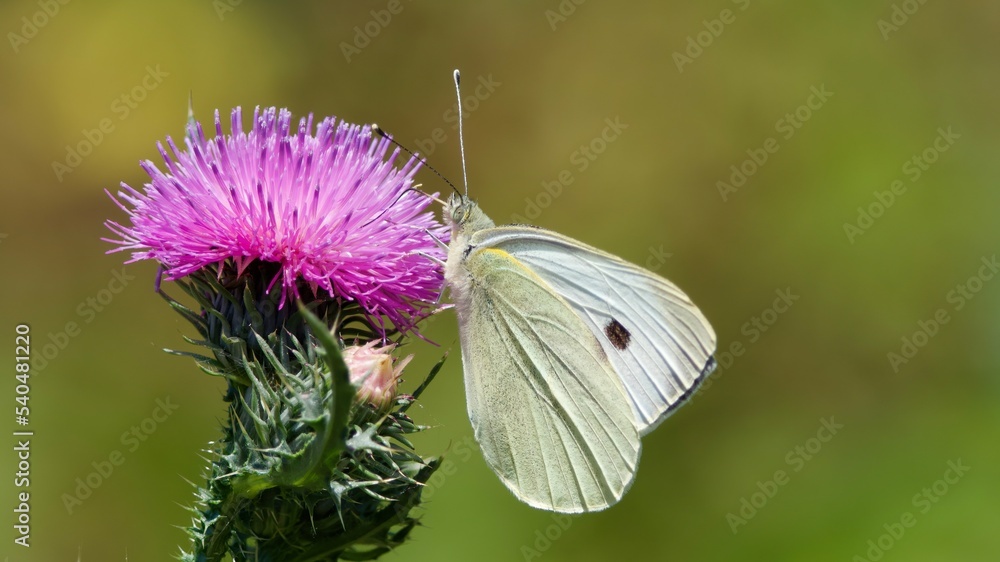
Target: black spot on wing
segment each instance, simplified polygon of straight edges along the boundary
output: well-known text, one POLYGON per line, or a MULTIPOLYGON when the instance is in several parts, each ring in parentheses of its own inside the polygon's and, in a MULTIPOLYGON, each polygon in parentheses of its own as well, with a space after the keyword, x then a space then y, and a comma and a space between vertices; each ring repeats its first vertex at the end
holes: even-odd
POLYGON ((629 345, 631 338, 630 332, 619 322, 616 319, 612 318, 609 323, 605 326, 604 331, 613 346, 619 350, 625 350, 629 345))

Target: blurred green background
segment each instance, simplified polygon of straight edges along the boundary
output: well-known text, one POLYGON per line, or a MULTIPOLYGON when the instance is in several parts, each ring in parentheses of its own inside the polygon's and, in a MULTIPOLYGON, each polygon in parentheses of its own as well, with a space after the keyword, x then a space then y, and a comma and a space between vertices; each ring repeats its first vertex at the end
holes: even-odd
MULTIPOLYGON (((124 255, 106 255, 104 219, 124 216, 102 192, 146 181, 137 161, 157 158, 156 141, 182 135, 190 91, 200 118, 238 106, 272 105, 381 125, 455 181, 462 181, 450 71, 463 69, 470 192, 499 223, 516 214, 655 269, 687 290, 718 332, 722 367, 707 390, 646 439, 636 485, 618 506, 602 513, 563 520, 519 504, 490 472, 472 445, 457 352, 413 416, 434 427, 419 439, 419 451, 449 458, 429 496, 423 525, 390 560, 866 560, 983 560, 996 558, 1000 464, 1000 282, 984 264, 998 252, 998 113, 1000 12, 992 4, 967 1, 813 3, 734 1, 626 4, 566 0, 506 5, 431 2, 271 3, 229 0, 153 3, 21 1, 0 4, 5 44, 0 50, 1 301, 4 429, 14 431, 14 326, 29 322, 36 353, 51 339, 64 347, 32 376, 31 548, 14 546, 13 436, 0 456, 4 540, 0 555, 12 561, 169 560, 183 542, 187 504, 204 465, 199 452, 218 435, 222 386, 185 359, 164 354, 194 332, 154 294, 152 264, 125 267, 129 282, 118 293, 124 255), (62 500, 117 449, 125 459, 71 514, 62 500), (142 424, 167 399, 178 408, 162 422, 142 424), (570 182, 552 199, 542 186, 564 173, 570 182), (626 125, 611 142, 598 143, 608 120, 626 125), (134 425, 145 438, 132 449, 121 437, 134 425), (778 290, 797 296, 791 306, 776 303, 778 290), (86 155, 75 161, 66 151, 83 143, 86 155), (64 336, 67 321, 81 326, 78 335, 64 336), (947 463, 969 466, 959 477, 947 463), (947 324, 929 323, 943 309, 947 324), (833 418, 836 435, 820 429, 833 418)), ((414 343, 409 385, 458 340, 450 311, 426 328, 441 348, 414 343)), ((447 189, 432 173, 419 176, 428 190, 447 189)))

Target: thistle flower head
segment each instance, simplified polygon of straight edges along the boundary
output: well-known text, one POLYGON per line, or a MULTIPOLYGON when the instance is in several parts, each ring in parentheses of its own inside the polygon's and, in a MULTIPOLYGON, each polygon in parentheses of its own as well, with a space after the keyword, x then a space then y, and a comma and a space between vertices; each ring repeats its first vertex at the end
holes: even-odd
POLYGON ((344 361, 349 370, 351 383, 358 385, 358 401, 362 403, 370 403, 379 411, 387 411, 392 405, 397 393, 397 384, 403 369, 412 360, 412 355, 405 357, 394 365, 391 353, 395 347, 394 343, 376 348, 377 342, 373 341, 363 345, 347 346, 342 352, 344 361))
POLYGON ((125 184, 113 199, 128 215, 130 223, 107 222, 118 251, 132 252, 128 263, 150 259, 198 305, 194 309, 161 293, 170 305, 197 328, 201 339, 187 340, 210 350, 210 354, 192 354, 205 372, 226 378, 229 412, 211 456, 205 486, 198 488, 189 529, 193 549, 178 556, 185 562, 220 562, 224 560, 359 560, 375 558, 402 543, 416 524, 421 491, 441 462, 418 455, 407 437, 424 429, 405 414, 440 368, 442 359, 412 395, 397 396, 398 377, 410 358, 393 361, 394 345, 384 345, 391 331, 411 331, 437 297, 442 284, 440 240, 448 233, 427 209, 432 199, 412 188, 419 163, 415 156, 398 168, 388 139, 373 139, 371 129, 326 118, 315 125, 311 114, 294 125, 287 109, 255 109, 251 128, 245 132, 239 107, 232 112, 229 135, 216 112, 214 138, 208 139, 199 123, 189 122, 182 149, 169 138, 159 148, 164 161, 162 170, 148 160, 141 165, 151 178, 140 191, 125 184), (362 342, 342 350, 342 341, 362 342))
POLYGON ((164 161, 164 171, 148 160, 141 165, 151 178, 141 191, 124 184, 113 199, 132 219, 127 226, 110 220, 105 225, 120 238, 105 240, 119 245, 111 251, 132 251, 128 264, 149 258, 160 263, 168 280, 176 280, 210 267, 220 275, 227 264, 240 275, 254 262, 271 263, 276 272, 267 284, 268 291, 280 282, 282 305, 305 290, 358 304, 365 314, 384 327, 383 318, 402 331, 408 330, 438 295, 443 277, 433 258, 444 259, 435 239, 446 239, 447 231, 426 208, 432 200, 412 188, 412 179, 420 163, 413 157, 400 168, 395 166, 398 150, 387 157, 389 139, 374 140, 369 128, 325 118, 314 128, 313 115, 301 119, 294 131, 289 110, 272 108, 254 110, 252 129, 244 132, 240 107, 231 114, 230 134, 225 134, 218 111, 215 116, 215 138, 207 139, 199 122, 189 124, 183 150, 169 137, 158 146, 164 161))

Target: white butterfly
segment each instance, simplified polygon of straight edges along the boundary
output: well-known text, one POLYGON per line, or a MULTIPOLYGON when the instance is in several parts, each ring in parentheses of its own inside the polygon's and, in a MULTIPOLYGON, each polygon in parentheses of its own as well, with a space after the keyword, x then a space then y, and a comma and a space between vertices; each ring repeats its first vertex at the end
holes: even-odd
POLYGON ((675 285, 637 266, 557 233, 528 226, 497 226, 466 196, 452 195, 444 213, 453 228, 445 274, 457 310, 469 415, 487 463, 519 500, 539 508, 563 512, 598 511, 618 502, 633 482, 640 453, 640 436, 652 430, 688 398, 696 386, 714 368, 715 334, 705 317, 675 285))
POLYGON ((475 437, 489 466, 520 501, 541 509, 572 513, 602 510, 620 501, 634 480, 641 449, 640 437, 652 430, 687 399, 714 367, 715 333, 705 317, 678 287, 653 273, 570 238, 540 228, 520 225, 498 226, 467 196, 455 193, 445 205, 444 216, 452 230, 444 276, 457 311, 468 409, 475 437))

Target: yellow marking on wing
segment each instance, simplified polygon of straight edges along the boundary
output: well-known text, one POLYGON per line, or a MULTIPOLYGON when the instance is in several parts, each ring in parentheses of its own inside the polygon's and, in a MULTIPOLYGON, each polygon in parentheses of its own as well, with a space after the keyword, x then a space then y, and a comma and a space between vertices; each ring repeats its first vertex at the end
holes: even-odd
POLYGON ((569 308, 569 304, 560 296, 548 282, 531 269, 525 265, 513 255, 504 250, 496 248, 486 248, 478 251, 484 253, 495 254, 501 258, 510 262, 519 269, 526 273, 541 286, 547 289, 548 292, 555 296, 569 308))

